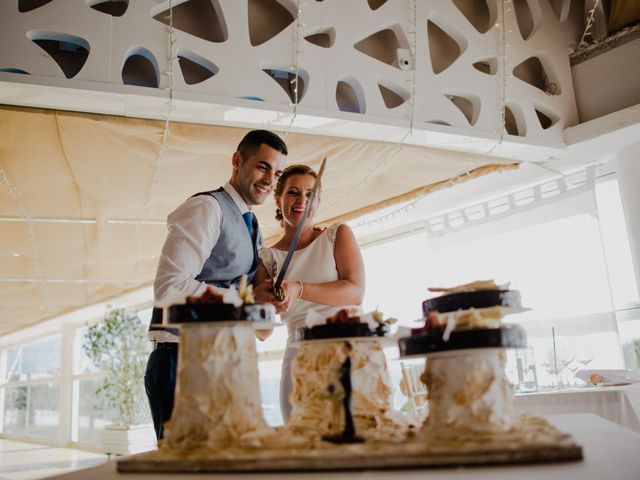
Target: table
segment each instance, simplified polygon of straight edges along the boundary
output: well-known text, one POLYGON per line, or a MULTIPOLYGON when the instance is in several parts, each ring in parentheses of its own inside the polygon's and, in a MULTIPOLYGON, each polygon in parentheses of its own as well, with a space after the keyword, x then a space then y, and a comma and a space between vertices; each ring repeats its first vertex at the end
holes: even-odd
POLYGON ((640 432, 640 384, 636 383, 628 386, 591 387, 521 394, 515 395, 515 414, 530 412, 542 416, 553 414, 574 413, 591 413, 607 419, 629 429, 640 432))
POLYGON ((552 415, 547 417, 556 427, 573 435, 575 440, 583 447, 584 461, 554 464, 516 465, 492 467, 450 468, 407 470, 333 472, 304 473, 242 474, 210 475, 204 474, 118 474, 114 460, 93 468, 81 470, 51 478, 61 480, 156 480, 161 479, 208 480, 262 480, 291 479, 318 480, 322 479, 339 480, 382 480, 386 479, 413 480, 435 479, 442 480, 470 479, 491 480, 510 480, 517 476, 519 480, 545 479, 580 480, 615 478, 617 480, 638 480, 640 470, 640 434, 622 427, 593 414, 573 414, 569 415, 552 415))

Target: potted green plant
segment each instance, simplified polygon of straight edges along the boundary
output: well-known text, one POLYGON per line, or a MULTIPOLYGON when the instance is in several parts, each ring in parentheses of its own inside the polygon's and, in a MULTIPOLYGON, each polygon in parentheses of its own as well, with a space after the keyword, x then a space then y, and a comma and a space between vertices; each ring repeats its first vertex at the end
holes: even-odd
POLYGON ((123 455, 151 449, 155 439, 152 427, 148 422, 148 406, 144 390, 144 372, 149 350, 149 343, 146 337, 146 327, 137 314, 131 314, 121 308, 108 310, 100 321, 87 327, 84 335, 83 350, 86 355, 95 366, 106 374, 103 381, 96 391, 96 395, 102 395, 109 407, 116 412, 116 420, 114 424, 105 428, 103 435, 103 443, 106 453, 123 455))

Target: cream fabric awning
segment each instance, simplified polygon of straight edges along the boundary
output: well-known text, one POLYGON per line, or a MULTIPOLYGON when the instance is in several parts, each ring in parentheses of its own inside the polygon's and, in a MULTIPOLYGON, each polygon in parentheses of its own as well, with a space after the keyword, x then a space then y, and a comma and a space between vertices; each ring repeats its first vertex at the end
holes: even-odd
MULTIPOLYGON (((157 258, 166 234, 164 222, 168 213, 193 193, 217 188, 230 178, 232 154, 246 129, 172 122, 163 142, 164 121, 2 106, 0 112, 0 335, 82 307, 104 301, 153 282, 157 258)), ((286 163, 304 163, 316 168, 324 154, 328 159, 317 222, 324 223, 352 218, 372 210, 419 195, 451 183, 514 165, 507 160, 502 164, 483 156, 421 147, 309 135, 291 134, 287 139, 290 152, 286 163)), ((280 229, 273 217, 275 207, 272 199, 255 210, 267 242, 277 236, 280 229)))

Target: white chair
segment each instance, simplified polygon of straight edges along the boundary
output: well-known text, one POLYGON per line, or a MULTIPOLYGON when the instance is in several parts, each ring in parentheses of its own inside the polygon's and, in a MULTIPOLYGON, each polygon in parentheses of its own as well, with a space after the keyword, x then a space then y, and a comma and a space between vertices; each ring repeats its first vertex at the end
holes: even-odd
POLYGON ((424 364, 406 364, 401 362, 402 379, 400 385, 400 390, 408 397, 408 414, 416 424, 420 424, 425 420, 428 415, 428 407, 427 390, 425 385, 421 378, 421 376, 424 371, 424 364))

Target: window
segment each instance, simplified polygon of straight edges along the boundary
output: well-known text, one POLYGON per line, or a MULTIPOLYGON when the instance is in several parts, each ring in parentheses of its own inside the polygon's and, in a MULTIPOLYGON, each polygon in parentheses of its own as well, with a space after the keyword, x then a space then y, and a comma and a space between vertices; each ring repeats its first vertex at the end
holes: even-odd
MULTIPOLYGON (((565 363, 560 380, 564 384, 572 383, 571 368, 622 368, 624 364, 615 312, 614 304, 629 304, 637 290, 631 280, 632 271, 625 227, 621 221, 620 206, 611 200, 618 194, 613 182, 599 189, 598 206, 602 195, 609 203, 605 223, 617 256, 611 258, 601 235, 604 212, 598 219, 593 189, 585 189, 509 212, 496 218, 462 226, 455 225, 436 233, 429 233, 425 230, 382 243, 363 247, 363 255, 366 268, 367 286, 364 302, 365 311, 380 308, 386 315, 397 316, 405 326, 416 326, 415 320, 422 318, 422 301, 433 296, 426 288, 434 286, 451 286, 481 279, 493 279, 521 292, 523 305, 530 308, 528 312, 506 317, 506 321, 519 323, 525 328, 534 354, 538 381, 541 387, 555 387, 559 377, 548 368, 549 351, 562 356, 565 363), (612 258, 616 268, 606 264, 612 258), (615 303, 611 292, 616 289, 615 303), (625 288, 614 287, 623 283, 625 288)), ((516 356, 510 354, 510 372, 517 383, 516 356)))
MULTIPOLYGON (((57 327, 61 333, 25 343, 11 346, 0 353, 0 403, 4 408, 0 415, 3 434, 25 438, 42 439, 65 443, 69 440, 94 447, 100 445, 102 432, 105 426, 113 423, 117 416, 115 411, 106 405, 104 396, 97 391, 105 375, 84 355, 82 345, 85 325, 76 327, 57 327), (62 372, 62 366, 68 362, 74 368, 62 372), (63 418, 71 418, 71 424, 60 424, 63 418), (63 345, 74 346, 63 351, 63 345), (71 431, 71 438, 66 437, 71 431)), ((151 422, 142 384, 140 388, 141 395, 138 403, 141 407, 137 421, 142 424, 151 422)), ((142 322, 148 322, 151 310, 147 309, 138 312, 142 322)))
POLYGON ((27 410, 28 386, 19 386, 17 387, 6 387, 5 390, 4 432, 23 435, 27 433, 27 410))
POLYGON ((47 438, 54 438, 58 435, 59 419, 59 384, 54 382, 42 384, 32 385, 28 386, 27 403, 27 432, 29 436, 47 438))
POLYGON ((596 194, 603 246, 605 251, 612 298, 615 307, 615 311, 625 368, 640 368, 640 301, 638 293, 638 284, 633 265, 633 260, 624 213, 619 191, 617 178, 615 174, 609 174, 600 179, 596 184, 596 194))
POLYGON ((96 393, 104 378, 104 374, 97 369, 84 353, 82 346, 86 326, 75 329, 74 342, 74 364, 73 387, 72 418, 72 433, 71 440, 83 444, 100 444, 102 431, 105 426, 114 423, 117 415, 115 411, 107 407, 104 395, 96 393))
POLYGON ((104 427, 113 423, 118 414, 107 406, 103 395, 95 394, 102 381, 102 377, 98 378, 87 378, 74 380, 73 389, 74 389, 72 441, 84 444, 99 444, 104 427))
POLYGON ((265 420, 268 425, 273 426, 283 425, 283 421, 280 409, 280 374, 282 362, 282 358, 270 360, 263 360, 258 362, 259 372, 260 390, 263 414, 265 420))
POLYGON ((7 349, 4 354, 6 369, 4 387, 3 433, 47 439, 56 439, 59 432, 59 399, 61 334, 7 349))
POLYGON ((6 379, 8 382, 19 381, 25 381, 59 377, 61 361, 60 357, 61 339, 61 335, 45 339, 29 344, 14 347, 7 350, 7 364, 8 370, 6 379))
MULTIPOLYGON (((98 369, 85 354, 83 348, 84 336, 87 326, 75 329, 73 354, 74 360, 73 385, 72 419, 71 440, 81 444, 96 445, 100 444, 104 427, 116 423, 117 417, 117 411, 108 405, 104 394, 98 390, 104 379, 106 374, 98 369)), ((137 414, 136 423, 145 424, 152 422, 143 385, 140 385, 136 404, 140 406, 137 414)), ((148 308, 137 312, 143 324, 148 324, 152 310, 148 308)))
POLYGON ((616 309, 625 309, 636 306, 640 303, 638 295, 638 287, 633 266, 633 261, 624 214, 616 177, 614 174, 609 174, 596 183, 596 196, 598 207, 598 215, 601 231, 603 245, 606 255, 612 298, 616 309))
MULTIPOLYGON (((259 385, 264 418, 268 425, 273 426, 283 425, 283 421, 280 409, 280 375, 283 356, 286 345, 287 337, 287 326, 280 326, 273 329, 272 334, 264 341, 258 341, 256 345, 256 349, 258 353, 259 385)), ((279 317, 276 322, 280 323, 279 317)))

